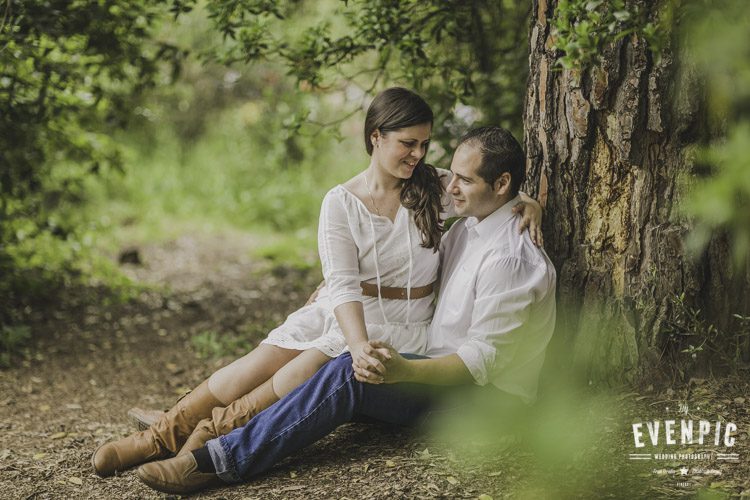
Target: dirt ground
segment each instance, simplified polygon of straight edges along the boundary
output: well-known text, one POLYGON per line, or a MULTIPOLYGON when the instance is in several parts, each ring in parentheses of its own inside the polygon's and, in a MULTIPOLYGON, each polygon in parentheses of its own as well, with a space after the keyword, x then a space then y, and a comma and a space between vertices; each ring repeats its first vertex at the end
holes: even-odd
MULTIPOLYGON (((133 431, 125 413, 130 406, 167 408, 178 396, 260 341, 266 331, 303 303, 320 278, 316 271, 305 272, 250 258, 251 239, 234 233, 221 236, 186 236, 164 244, 140 248, 141 265, 123 264, 124 271, 146 287, 135 301, 110 304, 103 293, 94 289, 71 289, 57 303, 30 313, 34 342, 26 359, 0 374, 0 498, 27 499, 66 498, 170 498, 143 485, 132 470, 112 478, 98 478, 90 468, 90 454, 99 445, 133 431)), ((750 383, 738 378, 718 381, 695 381, 689 387, 626 393, 616 399, 618 419, 593 446, 612 466, 609 474, 591 480, 591 486, 582 490, 557 489, 555 484, 576 472, 562 467, 545 480, 529 471, 535 460, 507 445, 481 460, 470 460, 471 451, 459 452, 434 439, 376 425, 350 424, 249 483, 207 491, 197 498, 257 499, 278 498, 482 498, 558 498, 566 496, 628 498, 639 496, 668 498, 694 495, 700 487, 733 495, 750 495, 749 416, 750 383), (702 411, 738 423, 737 445, 729 451, 739 454, 739 460, 712 464, 722 475, 692 474, 679 486, 673 477, 659 477, 656 463, 634 464, 627 455, 634 452, 629 422, 659 418, 661 408, 676 407, 686 393, 704 402, 702 411)), ((657 467, 679 467, 675 461, 657 467)))

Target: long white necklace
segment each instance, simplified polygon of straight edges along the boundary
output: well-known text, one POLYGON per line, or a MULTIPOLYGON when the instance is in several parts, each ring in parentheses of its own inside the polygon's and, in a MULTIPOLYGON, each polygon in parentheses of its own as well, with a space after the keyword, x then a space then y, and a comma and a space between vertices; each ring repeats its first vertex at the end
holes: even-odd
POLYGON ((376 203, 375 202, 373 195, 370 189, 368 180, 366 172, 364 177, 367 190, 371 200, 371 202, 378 216, 382 216, 380 211, 376 203))

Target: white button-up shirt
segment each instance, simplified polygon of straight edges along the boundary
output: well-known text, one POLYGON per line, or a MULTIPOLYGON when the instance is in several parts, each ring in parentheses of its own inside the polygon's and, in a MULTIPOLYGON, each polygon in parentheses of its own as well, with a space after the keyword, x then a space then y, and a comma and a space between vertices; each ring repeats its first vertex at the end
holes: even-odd
POLYGON ((553 331, 555 319, 555 270, 546 253, 534 245, 527 231, 519 234, 520 217, 512 213, 512 207, 520 200, 516 197, 479 222, 473 217, 456 222, 443 238, 441 252, 441 284, 436 310, 428 334, 427 356, 436 357, 457 353, 479 385, 491 384, 528 402, 535 400, 538 380, 547 346, 553 331))

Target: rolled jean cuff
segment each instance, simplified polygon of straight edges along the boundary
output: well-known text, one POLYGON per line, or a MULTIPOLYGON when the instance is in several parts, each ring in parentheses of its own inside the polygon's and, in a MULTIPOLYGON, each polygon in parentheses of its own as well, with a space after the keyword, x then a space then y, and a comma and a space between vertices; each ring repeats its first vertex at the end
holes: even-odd
POLYGON ((207 447, 216 471, 217 476, 223 481, 229 483, 239 483, 243 480, 238 476, 229 452, 225 450, 222 442, 223 436, 218 438, 207 441, 205 446, 207 447))

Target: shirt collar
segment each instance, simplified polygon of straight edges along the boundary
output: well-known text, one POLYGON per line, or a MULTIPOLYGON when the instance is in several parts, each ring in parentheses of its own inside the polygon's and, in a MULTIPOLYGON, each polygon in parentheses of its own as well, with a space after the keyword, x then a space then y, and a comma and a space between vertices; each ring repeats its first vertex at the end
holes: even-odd
POLYGON ((475 232, 479 237, 483 239, 496 232, 498 228, 502 226, 510 220, 516 215, 512 210, 515 205, 522 201, 519 195, 510 200, 479 222, 476 217, 470 217, 466 219, 465 226, 470 233, 475 232))

